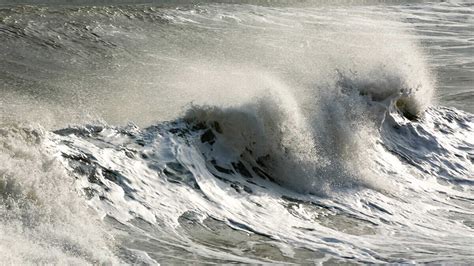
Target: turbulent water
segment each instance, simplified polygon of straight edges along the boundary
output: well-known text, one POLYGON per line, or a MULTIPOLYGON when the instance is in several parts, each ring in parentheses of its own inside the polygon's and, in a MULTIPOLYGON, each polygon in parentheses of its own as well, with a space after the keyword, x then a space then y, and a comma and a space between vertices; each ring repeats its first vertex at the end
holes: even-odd
POLYGON ((176 2, 118 5, 107 1, 98 6, 77 3, 67 5, 30 1, 34 5, 0 4, 0 255, 0 264, 60 264, 319 263, 473 263, 474 254, 474 5, 468 1, 428 2, 300 2, 192 3, 176 2))

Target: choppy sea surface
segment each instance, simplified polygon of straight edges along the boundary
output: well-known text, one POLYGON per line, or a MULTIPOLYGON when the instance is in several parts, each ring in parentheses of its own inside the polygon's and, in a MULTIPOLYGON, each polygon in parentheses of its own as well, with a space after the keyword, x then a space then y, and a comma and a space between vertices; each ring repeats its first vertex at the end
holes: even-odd
POLYGON ((254 264, 417 263, 470 264, 474 259, 474 4, 470 1, 245 1, 197 2, 173 1, 141 3, 33 1, 0 3, 0 255, 0 264, 170 264, 247 263, 254 264))

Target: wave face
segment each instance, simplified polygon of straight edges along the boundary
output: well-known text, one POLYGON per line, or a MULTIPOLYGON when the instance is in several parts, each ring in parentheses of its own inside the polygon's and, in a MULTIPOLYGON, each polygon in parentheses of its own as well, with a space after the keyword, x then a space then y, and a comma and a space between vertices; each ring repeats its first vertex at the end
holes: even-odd
POLYGON ((2 39, 0 70, 0 244, 1 261, 10 264, 42 264, 323 263, 468 263, 473 260, 474 222, 474 116, 472 112, 472 42, 469 17, 473 4, 458 2, 346 6, 308 3, 304 5, 270 6, 212 3, 198 5, 72 6, 0 6, 0 35, 2 39))

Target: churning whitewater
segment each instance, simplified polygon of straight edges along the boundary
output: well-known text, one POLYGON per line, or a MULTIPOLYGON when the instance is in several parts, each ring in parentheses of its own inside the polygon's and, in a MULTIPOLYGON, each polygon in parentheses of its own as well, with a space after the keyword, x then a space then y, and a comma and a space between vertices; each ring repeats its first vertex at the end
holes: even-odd
POLYGON ((404 3, 400 1, 354 5, 344 3, 279 1, 278 6, 260 2, 185 4, 181 3, 121 5, 54 5, 45 1, 38 5, 0 5, 0 260, 0 264, 63 264, 318 263, 471 263, 474 259, 474 73, 473 4, 466 1, 404 3))

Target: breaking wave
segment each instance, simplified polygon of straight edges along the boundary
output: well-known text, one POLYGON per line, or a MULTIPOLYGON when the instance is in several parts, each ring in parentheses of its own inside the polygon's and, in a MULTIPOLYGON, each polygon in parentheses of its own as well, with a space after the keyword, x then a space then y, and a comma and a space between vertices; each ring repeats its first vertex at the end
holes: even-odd
MULTIPOLYGON (((171 9, 151 6, 97 7, 21 7, 0 9, 0 36, 5 36, 4 59, 0 64, 2 97, 0 103, 0 245, 1 261, 11 264, 44 264, 265 263, 340 263, 344 262, 375 263, 472 262, 474 155, 474 115, 435 103, 436 78, 416 37, 391 13, 388 19, 375 8, 362 7, 349 14, 345 8, 275 8, 246 5, 212 4, 171 9)), ((450 7, 462 13, 464 6, 450 7)))

